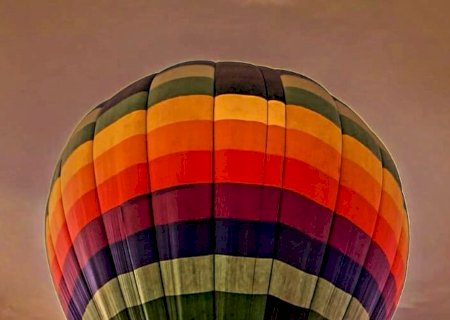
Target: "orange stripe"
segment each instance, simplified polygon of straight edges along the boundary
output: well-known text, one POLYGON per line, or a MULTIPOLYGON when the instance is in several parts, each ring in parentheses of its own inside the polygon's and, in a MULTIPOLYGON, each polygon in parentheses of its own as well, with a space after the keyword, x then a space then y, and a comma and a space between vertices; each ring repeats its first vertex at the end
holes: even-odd
POLYGON ((49 215, 49 219, 48 230, 53 238, 57 239, 59 231, 66 222, 65 217, 62 201, 61 197, 56 204, 53 211, 51 215, 49 215))
POLYGON ((373 241, 378 244, 378 245, 384 253, 388 261, 390 266, 392 266, 397 250, 398 238, 395 231, 391 227, 382 216, 379 216, 377 226, 374 232, 372 240, 373 241))
POLYGON ((102 183, 97 188, 101 211, 102 213, 106 213, 111 209, 121 204, 126 201, 139 195, 145 194, 149 192, 148 171, 147 162, 143 163, 137 164, 123 170, 102 183))
MULTIPOLYGON (((381 186, 360 164, 354 162, 343 157, 342 160, 341 167, 340 184, 346 186, 346 187, 355 191, 365 199, 374 209, 378 210, 380 204, 381 186)), ((379 172, 381 178, 382 169, 380 165, 379 172)))
POLYGON ((58 235, 58 237, 55 246, 55 250, 57 259, 63 264, 69 251, 73 244, 71 239, 66 225, 64 225, 64 226, 58 235))
POLYGON ((288 129, 286 133, 286 157, 298 160, 316 168, 337 181, 339 179, 339 175, 341 156, 334 148, 320 139, 317 138, 310 134, 294 129, 288 129))
POLYGON ((150 186, 152 192, 159 190, 184 184, 199 183, 208 183, 212 182, 212 151, 190 151, 166 155, 162 157, 153 160, 149 162, 150 180, 151 178, 150 186))
POLYGON ((266 135, 267 126, 261 122, 236 120, 232 120, 224 120, 216 121, 214 125, 214 146, 215 150, 220 150, 227 149, 251 151, 265 153, 266 135))
POLYGON ((373 233, 377 218, 377 212, 375 208, 368 203, 366 199, 362 197, 359 193, 343 185, 339 185, 339 195, 335 211, 350 221, 356 226, 362 230, 368 235, 371 236, 373 233))
POLYGON ((93 164, 89 162, 88 164, 79 169, 70 179, 67 183, 65 188, 62 192, 62 196, 64 209, 67 213, 83 195, 92 190, 96 187, 93 164))
POLYGON ((213 125, 212 121, 200 120, 193 120, 166 125, 153 130, 148 133, 148 158, 150 161, 163 156, 180 152, 207 150, 212 150, 213 132, 213 125))
POLYGON ((59 284, 62 278, 62 273, 59 265, 56 259, 56 256, 53 256, 52 261, 50 265, 51 273, 55 288, 57 291, 59 288, 59 284))
POLYGON ((83 195, 72 207, 66 214, 66 221, 69 232, 72 239, 75 239, 79 232, 90 222, 100 215, 99 205, 96 192, 96 189, 92 189, 83 195))
POLYGON ((286 133, 285 128, 273 125, 274 126, 270 125, 269 127, 268 125, 267 144, 267 153, 280 156, 284 156, 285 150, 285 137, 286 133))
POLYGON ((335 206, 338 184, 337 180, 330 177, 318 169, 304 162, 293 159, 287 158, 285 162, 284 184, 284 188, 288 189, 303 195, 331 210, 333 210, 335 206))
MULTIPOLYGON (((140 134, 128 138, 122 141, 96 158, 94 161, 95 172, 96 176, 96 183, 100 184, 126 168, 139 163, 147 163, 147 157, 146 134, 140 134)), ((94 149, 95 147, 95 139, 94 141, 94 149)))

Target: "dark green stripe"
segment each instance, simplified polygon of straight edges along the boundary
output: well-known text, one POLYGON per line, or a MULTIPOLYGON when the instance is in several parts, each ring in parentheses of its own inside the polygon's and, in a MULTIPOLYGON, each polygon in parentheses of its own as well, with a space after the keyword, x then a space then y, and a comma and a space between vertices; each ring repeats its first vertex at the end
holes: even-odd
POLYGON ((97 120, 95 130, 95 134, 96 134, 106 127, 125 115, 134 111, 139 110, 146 110, 146 106, 148 97, 147 91, 141 91, 130 96, 119 102, 114 106, 109 109, 105 112, 100 115, 97 120))
POLYGON ((112 320, 118 320, 141 319, 140 315, 143 309, 147 319, 155 319, 162 320, 166 319, 211 320, 219 319, 230 320, 254 320, 271 319, 284 320, 286 315, 294 316, 293 310, 298 310, 295 319, 327 320, 313 311, 293 306, 276 298, 270 297, 266 295, 256 295, 219 292, 207 292, 205 293, 191 294, 176 296, 164 297, 133 307, 126 309, 117 314, 112 320), (287 309, 292 309, 290 313, 287 309))
POLYGON ((334 106, 324 99, 317 95, 309 91, 300 88, 294 87, 285 87, 286 104, 291 104, 301 106, 307 108, 316 112, 322 115, 331 121, 339 127, 340 127, 339 115, 337 111, 334 106))
POLYGON ((381 153, 383 161, 383 167, 387 169, 392 175, 397 182, 400 188, 401 188, 401 183, 398 171, 397 170, 396 166, 390 154, 383 148, 381 149, 381 153))
POLYGON ((349 118, 341 114, 342 133, 351 136, 360 142, 370 150, 381 162, 381 158, 380 149, 377 143, 373 138, 370 133, 369 133, 363 128, 355 122, 349 118))
POLYGON ((61 159, 62 164, 63 166, 65 162, 75 149, 84 143, 90 140, 92 140, 94 134, 95 128, 95 122, 93 122, 88 124, 78 131, 72 136, 70 138, 62 154, 61 159))
POLYGON ((149 97, 148 106, 150 107, 155 104, 161 101, 179 96, 188 95, 192 95, 196 94, 207 95, 213 96, 214 82, 212 78, 206 77, 187 77, 169 81, 160 85, 155 88, 151 89, 149 97))
POLYGON ((60 177, 61 167, 61 162, 60 158, 57 162, 52 178, 49 190, 46 205, 45 216, 47 216, 49 214, 48 209, 49 204, 50 194, 53 188, 55 181, 60 177))

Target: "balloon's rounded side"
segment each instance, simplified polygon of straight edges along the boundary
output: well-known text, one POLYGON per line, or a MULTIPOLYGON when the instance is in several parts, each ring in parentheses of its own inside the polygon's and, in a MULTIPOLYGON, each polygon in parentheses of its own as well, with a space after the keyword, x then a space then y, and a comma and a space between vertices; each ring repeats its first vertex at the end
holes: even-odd
POLYGON ((315 82, 299 74, 241 63, 196 61, 179 64, 135 82, 89 112, 74 130, 58 161, 51 187, 45 219, 47 254, 55 288, 67 319, 246 319, 378 319, 390 319, 395 310, 404 284, 409 245, 408 221, 398 173, 387 149, 359 116, 315 82))

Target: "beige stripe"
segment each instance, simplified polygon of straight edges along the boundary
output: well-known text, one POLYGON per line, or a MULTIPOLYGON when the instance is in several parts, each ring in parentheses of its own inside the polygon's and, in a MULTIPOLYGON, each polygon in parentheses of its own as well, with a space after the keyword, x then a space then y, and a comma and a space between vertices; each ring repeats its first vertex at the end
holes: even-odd
POLYGON ((254 121, 266 124, 267 122, 267 100, 261 97, 248 95, 232 94, 223 94, 215 97, 214 110, 214 120, 216 121, 232 119, 235 120, 254 121))
POLYGON ((245 294, 266 294, 268 290, 270 294, 296 306, 310 308, 332 320, 341 318, 346 306, 350 300, 349 315, 357 311, 361 319, 368 319, 367 313, 360 303, 345 292, 337 288, 329 282, 318 277, 304 272, 278 260, 273 260, 273 269, 271 274, 272 259, 265 259, 246 257, 239 257, 220 255, 203 256, 177 259, 164 261, 139 268, 133 273, 124 274, 110 281, 97 291, 86 309, 83 319, 98 319, 95 315, 97 305, 102 317, 108 319, 114 316, 124 309, 135 306, 154 300, 163 296, 163 292, 168 296, 175 296, 187 294, 217 291, 245 294), (132 277, 136 277, 136 282, 142 302, 134 293, 125 297, 126 304, 123 300, 121 292, 134 290, 130 287, 132 277), (213 265, 214 261, 216 279, 214 284, 213 271, 213 265), (162 288, 160 275, 163 276, 164 292, 162 288), (319 285, 314 296, 314 292, 316 284, 319 285), (331 292, 332 298, 328 299, 331 292), (161 274, 159 269, 161 265, 161 274))
POLYGON ((327 90, 313 81, 308 79, 293 75, 282 75, 281 77, 282 83, 284 87, 296 87, 310 92, 314 94, 323 98, 333 106, 335 106, 334 100, 327 90))
POLYGON ((213 291, 214 287, 213 272, 213 258, 212 254, 207 256, 202 256, 169 260, 160 262, 162 278, 164 286, 164 291, 166 296, 172 296, 184 294, 189 294, 213 291))
POLYGON ((214 78, 215 69, 213 66, 205 65, 188 65, 186 66, 182 66, 171 69, 164 71, 156 76, 152 82, 151 89, 153 89, 169 81, 187 77, 205 77, 214 78))
POLYGON ((245 294, 267 294, 272 264, 272 259, 227 256, 221 255, 215 255, 215 290, 225 292, 245 294))
POLYGON ((93 299, 91 299, 87 307, 83 316, 83 319, 91 319, 93 320, 101 318, 104 319, 109 319, 117 314, 122 310, 126 308, 123 300, 118 278, 114 278, 103 286, 103 287, 94 294, 93 299), (100 316, 100 318, 97 313, 97 309, 100 316))
POLYGON ((76 133, 82 129, 87 125, 96 122, 99 112, 100 114, 101 108, 96 108, 85 115, 82 119, 77 125, 71 135, 72 138, 76 133))
POLYGON ((96 320, 100 318, 97 313, 97 307, 101 314, 101 318, 106 319, 110 319, 126 308, 137 306, 142 304, 159 298, 163 296, 163 291, 160 278, 159 263, 154 263, 135 270, 136 271, 120 275, 116 278, 112 279, 98 290, 90 301, 83 315, 83 320, 96 320), (142 302, 136 294, 128 294, 135 290, 132 286, 137 285, 142 302), (122 297, 123 292, 129 293, 125 295, 125 303, 122 297), (136 284, 134 281, 134 276, 136 279, 136 284))
POLYGON ((347 293, 334 286, 329 282, 323 278, 319 278, 313 300, 311 305, 311 309, 320 314, 326 318, 330 320, 340 320, 344 318, 345 312, 350 301, 352 297, 347 293))
POLYGON ((369 320, 369 316, 367 312, 361 304, 356 298, 352 297, 350 304, 346 312, 344 320, 369 320))
POLYGON ((318 277, 304 272, 278 260, 274 260, 271 280, 269 290, 270 294, 283 300, 293 305, 305 308, 309 308, 314 292, 315 287, 318 277))

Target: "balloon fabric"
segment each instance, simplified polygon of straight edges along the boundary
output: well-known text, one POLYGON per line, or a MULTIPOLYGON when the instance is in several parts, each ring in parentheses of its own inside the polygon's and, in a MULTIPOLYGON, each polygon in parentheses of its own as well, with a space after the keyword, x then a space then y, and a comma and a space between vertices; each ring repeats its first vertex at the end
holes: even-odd
POLYGON ((47 255, 54 285, 65 315, 69 320, 108 319, 213 319, 330 319, 390 319, 395 311, 404 284, 409 247, 408 220, 398 172, 389 152, 380 140, 355 112, 314 81, 297 73, 237 62, 190 61, 179 64, 135 82, 90 111, 75 128, 59 158, 51 185, 45 218, 47 255))

